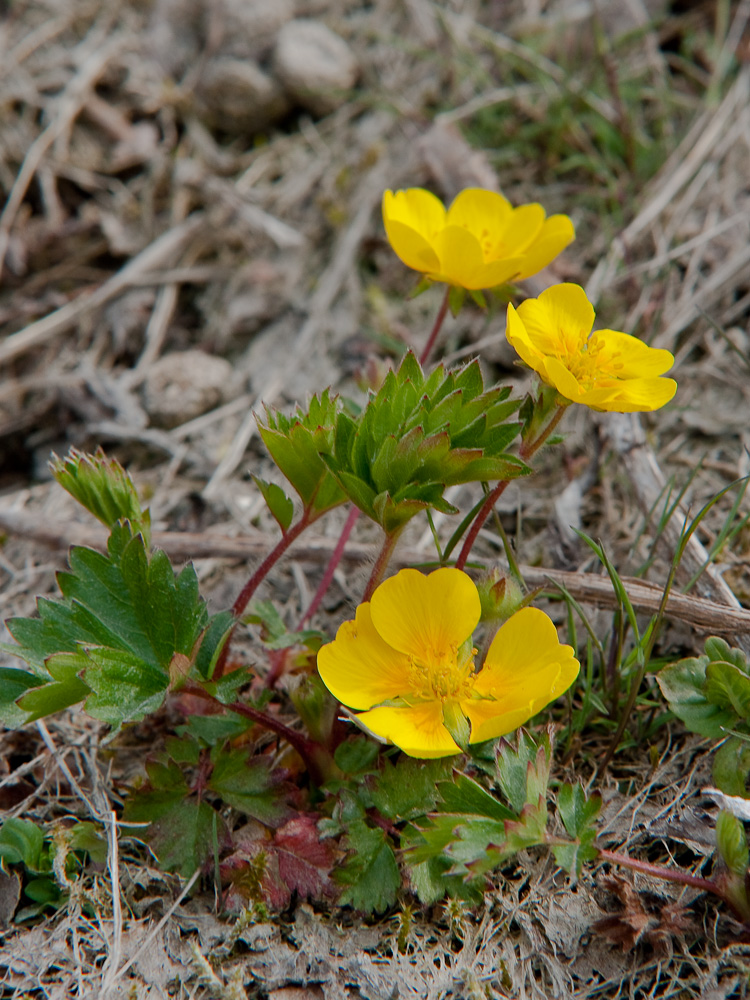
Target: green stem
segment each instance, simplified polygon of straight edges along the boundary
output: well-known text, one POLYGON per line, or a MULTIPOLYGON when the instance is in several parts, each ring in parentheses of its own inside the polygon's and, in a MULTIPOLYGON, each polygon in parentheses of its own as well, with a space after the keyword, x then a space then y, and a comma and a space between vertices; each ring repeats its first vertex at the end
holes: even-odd
POLYGON ((370 600, 374 591, 382 579, 401 532, 400 528, 390 534, 386 534, 382 548, 377 558, 363 595, 362 598, 362 603, 366 602, 370 600))
MULTIPOLYGON (((488 494, 468 532, 456 563, 456 568, 464 569, 472 548, 481 529, 494 507, 497 501, 509 484, 510 480, 506 480, 498 483, 494 489, 488 494)), ((568 404, 558 404, 552 416, 546 425, 534 439, 523 441, 519 450, 519 457, 524 461, 532 457, 546 441, 559 422, 568 404)))
POLYGON ((420 363, 423 367, 429 358, 448 311, 451 286, 447 286, 441 305, 431 332, 419 358, 420 363))
POLYGON ((329 752, 320 744, 306 737, 274 717, 241 701, 236 701, 226 704, 220 701, 204 689, 199 683, 187 682, 181 689, 181 693, 197 696, 219 707, 225 711, 230 711, 243 716, 281 737, 296 751, 305 763, 312 781, 317 785, 321 785, 337 771, 336 766, 329 752))

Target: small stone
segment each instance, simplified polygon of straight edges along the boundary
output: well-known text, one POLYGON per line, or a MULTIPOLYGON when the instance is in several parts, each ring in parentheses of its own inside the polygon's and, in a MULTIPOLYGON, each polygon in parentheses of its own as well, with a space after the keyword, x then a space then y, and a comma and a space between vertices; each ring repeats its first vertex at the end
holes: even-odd
POLYGON ((213 408, 222 402, 232 380, 233 368, 225 359, 209 355, 199 350, 167 353, 152 364, 142 386, 143 404, 155 426, 176 427, 213 408))
POLYGON ((278 35, 273 60, 275 73, 290 95, 303 107, 317 115, 324 115, 333 111, 344 103, 359 74, 359 67, 355 56, 346 42, 321 22, 311 19, 297 19, 284 24, 278 35))
POLYGON ((211 61, 201 76, 196 92, 196 110, 209 128, 222 130, 232 135, 256 133, 283 117, 290 109, 289 99, 279 83, 251 61, 219 56, 211 61))

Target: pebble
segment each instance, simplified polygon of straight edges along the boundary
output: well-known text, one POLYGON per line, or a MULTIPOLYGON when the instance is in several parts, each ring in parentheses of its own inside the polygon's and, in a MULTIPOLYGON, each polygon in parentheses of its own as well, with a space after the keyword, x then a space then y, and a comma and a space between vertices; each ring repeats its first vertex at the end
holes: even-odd
POLYGON ((359 67, 356 57, 346 42, 320 21, 301 18, 287 22, 279 31, 273 56, 273 66, 276 75, 292 98, 302 107, 317 115, 325 115, 337 109, 347 100, 349 91, 359 78, 359 67))
POLYGON ((232 365, 225 359, 207 354, 199 349, 164 354, 152 364, 141 388, 143 403, 154 425, 168 428, 178 426, 217 406, 223 401, 226 391, 230 389, 233 375, 232 365))

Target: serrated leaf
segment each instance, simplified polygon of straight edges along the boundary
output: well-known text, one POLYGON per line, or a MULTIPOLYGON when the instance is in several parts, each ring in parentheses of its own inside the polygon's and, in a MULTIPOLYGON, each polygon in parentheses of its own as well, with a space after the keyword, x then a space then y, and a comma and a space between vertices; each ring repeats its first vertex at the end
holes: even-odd
POLYGON ((169 687, 169 675, 128 651, 93 647, 84 651, 89 664, 83 671, 83 679, 91 691, 84 706, 89 714, 117 728, 125 722, 138 721, 161 707, 169 687))
POLYGON ((380 748, 373 740, 363 736, 356 736, 338 745, 334 753, 334 761, 343 772, 350 775, 363 774, 370 770, 379 754, 380 748))
POLYGON ((18 707, 24 712, 24 721, 28 722, 45 717, 79 702, 84 701, 91 692, 91 688, 80 678, 79 673, 90 663, 85 653, 62 653, 47 658, 46 665, 53 681, 28 691, 17 700, 18 707))
POLYGON ((339 901, 341 905, 349 905, 366 914, 383 912, 395 902, 401 879, 394 853, 381 829, 368 827, 364 821, 356 821, 349 824, 346 846, 353 852, 334 874, 335 881, 345 886, 339 901))
POLYGON ((63 460, 54 455, 50 467, 53 476, 62 487, 104 524, 111 528, 120 520, 128 520, 133 527, 133 533, 142 533, 149 545, 150 521, 148 513, 143 511, 133 482, 117 460, 108 458, 100 447, 93 455, 83 453, 73 448, 63 460))
POLYGON ((475 780, 459 772, 455 772, 452 781, 442 781, 436 787, 442 801, 439 807, 441 812, 480 816, 502 821, 518 817, 475 780))
POLYGON ((692 731, 704 736, 716 739, 726 736, 726 730, 733 728, 736 721, 735 713, 710 702, 705 694, 706 672, 709 661, 707 655, 697 658, 687 658, 674 663, 664 668, 657 674, 656 678, 660 688, 669 705, 670 710, 692 731))
POLYGON ((270 511, 284 533, 288 530, 294 515, 294 503, 277 484, 265 481, 257 476, 252 476, 261 493, 270 511))
POLYGON ((497 760, 497 775, 500 786, 512 810, 518 814, 528 802, 535 804, 540 796, 546 796, 546 783, 549 772, 549 740, 545 736, 539 746, 525 730, 519 730, 515 748, 505 738, 500 742, 497 760))
POLYGON ((16 728, 24 724, 28 718, 27 712, 20 708, 17 702, 23 695, 39 685, 39 679, 37 675, 21 669, 9 667, 0 667, 0 724, 10 728, 16 728))
POLYGON ((428 812, 433 809, 437 800, 436 783, 450 771, 450 763, 445 760, 418 761, 412 758, 402 757, 395 765, 385 758, 383 765, 383 769, 373 782, 370 790, 373 804, 384 816, 394 820, 408 820, 428 812))
POLYGON ((150 822, 149 828, 134 827, 132 835, 146 840, 165 870, 178 873, 184 878, 188 878, 212 856, 215 824, 220 846, 228 839, 226 824, 219 814, 207 803, 185 795, 178 791, 153 790, 129 797, 126 801, 123 816, 123 824, 150 822))
POLYGON ((557 804, 559 813, 568 834, 574 838, 584 838, 592 833, 592 825, 601 808, 601 798, 597 795, 593 795, 587 798, 583 788, 580 784, 571 785, 566 783, 561 786, 557 794, 557 804))
POLYGON ((704 646, 706 656, 708 657, 710 662, 722 661, 731 663, 744 673, 748 674, 747 658, 741 649, 730 647, 726 641, 718 637, 713 636, 707 639, 704 646))
POLYGON ((272 774, 270 762, 262 757, 253 757, 244 749, 227 750, 217 746, 212 752, 213 768, 207 785, 228 804, 239 811, 269 826, 278 826, 290 816, 290 809, 284 798, 285 790, 278 778, 272 774))

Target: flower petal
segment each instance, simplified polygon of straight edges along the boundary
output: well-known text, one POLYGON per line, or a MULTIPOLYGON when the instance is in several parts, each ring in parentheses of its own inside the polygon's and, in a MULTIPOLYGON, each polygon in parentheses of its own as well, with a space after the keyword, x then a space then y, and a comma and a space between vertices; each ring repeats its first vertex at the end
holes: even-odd
POLYGON ((437 570, 426 576, 414 569, 405 569, 381 583, 372 596, 371 605, 372 621, 376 630, 387 644, 405 655, 414 657, 423 662, 438 659, 455 662, 455 651, 471 635, 479 620, 481 612, 479 596, 475 585, 468 575, 457 569, 446 567, 437 570))
POLYGON ((536 299, 527 299, 518 307, 518 313, 525 327, 529 339, 534 346, 545 355, 572 355, 581 350, 591 331, 596 313, 581 286, 570 283, 561 283, 548 288, 536 299))
POLYGON ((545 267, 566 247, 575 239, 575 230, 572 222, 567 215, 552 215, 545 221, 534 242, 526 252, 519 280, 527 278, 537 273, 545 267))
POLYGON ((494 235, 503 231, 508 223, 512 210, 510 203, 500 194, 490 190, 478 188, 467 188, 460 192, 453 201, 447 213, 446 225, 463 227, 473 233, 480 243, 487 239, 494 241, 494 235))
POLYGON ((483 668, 476 677, 474 690, 488 700, 462 700, 462 708, 472 724, 471 742, 477 742, 508 733, 534 715, 568 688, 578 674, 580 667, 571 647, 560 643, 556 629, 550 618, 539 609, 525 608, 513 615, 498 631, 491 645, 483 668))
POLYGON ((440 268, 440 260, 435 250, 419 232, 398 220, 385 220, 385 227, 387 236, 393 250, 405 265, 417 271, 426 273, 438 272, 440 268))
POLYGON ((322 647, 318 653, 318 668, 321 678, 331 693, 344 704, 355 709, 368 709, 375 705, 403 694, 409 667, 409 659, 387 644, 373 626, 369 603, 364 603, 357 608, 355 621, 345 621, 337 631, 336 639, 322 647))
MULTIPOLYGON (((586 390, 578 381, 563 362, 554 357, 546 357, 544 367, 544 379, 566 398, 574 402, 583 403, 586 390)), ((607 385, 612 380, 607 379, 607 385)))
POLYGON ((598 359, 602 364, 603 369, 610 370, 620 378, 647 378, 662 375, 674 365, 674 356, 667 350, 650 347, 638 338, 618 331, 605 329, 594 332, 589 340, 589 350, 596 350, 598 359))
POLYGON ((432 243, 433 239, 446 225, 446 211, 441 201, 429 191, 419 187, 395 192, 389 190, 384 193, 382 205, 383 217, 386 228, 390 222, 398 222, 412 229, 424 237, 428 243, 432 243))
POLYGON ((670 378, 653 378, 615 380, 610 386, 595 387, 578 397, 575 401, 599 410, 611 412, 649 412, 661 408, 673 398, 677 389, 677 382, 670 378))
POLYGON ((356 716, 360 721, 377 736, 389 740, 410 756, 424 758, 435 758, 461 753, 460 749, 448 732, 443 723, 441 702, 436 701, 403 708, 399 707, 380 707, 356 716))
POLYGON ((524 324, 515 307, 510 303, 507 308, 506 331, 506 338, 524 362, 536 371, 540 372, 544 356, 531 340, 524 324))
POLYGON ((517 256, 525 252, 537 238, 543 227, 545 219, 545 212, 542 206, 537 203, 529 203, 513 209, 504 231, 498 234, 499 240, 493 256, 517 256))
POLYGON ((477 236, 460 226, 447 226, 436 238, 434 246, 440 260, 440 280, 468 289, 477 289, 482 288, 480 273, 484 265, 484 256, 477 236))

